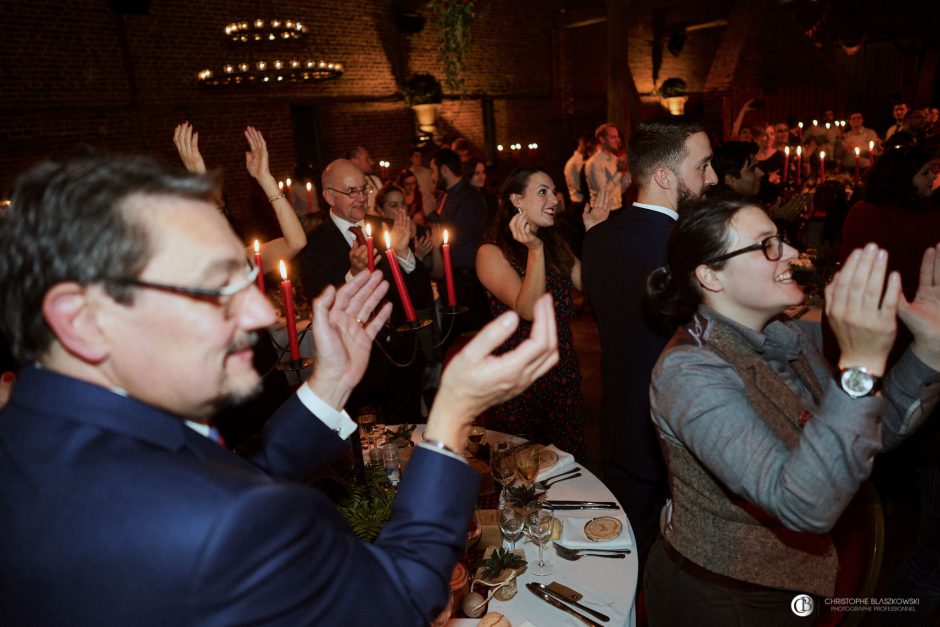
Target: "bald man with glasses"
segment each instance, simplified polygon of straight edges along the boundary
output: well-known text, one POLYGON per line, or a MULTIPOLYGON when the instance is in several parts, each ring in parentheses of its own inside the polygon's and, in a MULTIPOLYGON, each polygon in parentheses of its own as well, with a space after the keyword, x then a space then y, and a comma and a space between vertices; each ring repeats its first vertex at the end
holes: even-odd
MULTIPOLYGON (((328 285, 341 286, 368 268, 366 237, 366 217, 369 200, 376 191, 360 168, 346 159, 338 159, 327 166, 322 175, 323 196, 330 208, 328 217, 309 234, 307 246, 296 257, 305 297, 311 299, 328 285)), ((378 342, 382 345, 373 347, 369 368, 350 400, 350 410, 354 412, 364 405, 379 406, 383 409, 385 421, 394 424, 414 420, 420 417, 420 379, 425 361, 420 354, 412 360, 415 340, 413 334, 402 334, 392 330, 406 322, 400 298, 393 286, 387 297, 394 303, 389 325, 379 336, 378 342), (411 362, 407 368, 395 367, 384 353, 401 363, 411 362)), ((430 308, 434 295, 429 291, 430 279, 427 268, 417 259, 409 247, 410 219, 402 214, 390 231, 392 244, 414 307, 419 310, 430 308)), ((391 270, 384 254, 386 247, 380 222, 369 221, 373 230, 375 268, 383 272, 390 285, 394 286, 391 270)))

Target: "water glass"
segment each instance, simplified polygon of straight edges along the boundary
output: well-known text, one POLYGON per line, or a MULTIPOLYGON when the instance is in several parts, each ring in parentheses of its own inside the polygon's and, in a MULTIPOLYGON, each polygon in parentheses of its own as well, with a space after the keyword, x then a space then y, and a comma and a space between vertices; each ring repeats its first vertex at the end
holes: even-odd
POLYGON ((511 482, 515 475, 516 471, 516 466, 514 457, 511 448, 511 444, 507 441, 500 441, 491 447, 490 460, 491 473, 495 481, 504 487, 511 482))
POLYGON ((510 499, 501 503, 499 507, 499 527, 505 537, 511 544, 511 550, 515 553, 516 546, 516 542, 521 536, 524 530, 525 524, 525 517, 520 504, 517 500, 510 499))
POLYGON ((526 522, 526 530, 531 540, 538 545, 538 561, 528 569, 534 576, 544 576, 553 573, 553 565, 544 559, 544 545, 551 537, 554 521, 554 511, 551 505, 538 501, 533 501, 527 505, 526 522))

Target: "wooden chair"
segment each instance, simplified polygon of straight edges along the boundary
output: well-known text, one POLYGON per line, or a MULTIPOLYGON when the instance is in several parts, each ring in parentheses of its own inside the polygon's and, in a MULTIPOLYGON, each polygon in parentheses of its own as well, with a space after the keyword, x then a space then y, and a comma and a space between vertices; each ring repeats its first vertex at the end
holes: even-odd
MULTIPOLYGON (((834 597, 873 597, 878 582, 884 551, 884 516, 880 497, 871 482, 865 482, 849 505, 832 531, 832 537, 838 553, 840 566, 834 597)), ((818 625, 829 626, 856 627, 869 615, 865 612, 843 612, 830 606, 824 608, 818 625)))

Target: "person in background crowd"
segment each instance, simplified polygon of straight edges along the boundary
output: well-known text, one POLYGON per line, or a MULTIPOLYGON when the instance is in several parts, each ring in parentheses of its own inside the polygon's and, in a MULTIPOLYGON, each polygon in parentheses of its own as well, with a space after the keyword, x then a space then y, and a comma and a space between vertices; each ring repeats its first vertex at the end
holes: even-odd
POLYGON ((594 155, 590 157, 585 165, 585 175, 587 180, 589 193, 589 200, 592 204, 596 204, 598 195, 602 190, 607 192, 610 199, 610 205, 612 212, 622 207, 622 195, 630 183, 629 173, 625 176, 618 161, 618 153, 622 150, 623 142, 619 129, 613 124, 608 122, 599 126, 595 132, 597 147, 594 155))
POLYGON ((855 164, 855 147, 859 148, 859 164, 860 170, 867 170, 871 165, 872 152, 870 148, 870 142, 874 142, 876 157, 880 152, 881 142, 874 130, 864 127, 864 118, 860 112, 853 112, 848 116, 849 129, 845 131, 842 141, 842 154, 841 165, 846 172, 853 172, 855 164))
POLYGON ((417 177, 412 170, 406 168, 401 170, 394 183, 404 191, 404 200, 409 217, 417 224, 426 224, 427 222, 423 209, 423 197, 420 191, 417 177))
POLYGON ((374 214, 375 195, 383 184, 381 178, 374 174, 374 161, 369 152, 364 146, 357 146, 347 151, 346 156, 347 160, 362 171, 365 176, 368 183, 372 186, 373 190, 372 194, 368 198, 367 211, 374 214))
POLYGON ((899 100, 893 105, 892 112, 895 123, 886 130, 885 135, 885 142, 896 133, 902 129, 904 119, 910 110, 909 103, 903 100, 899 100))
POLYGON ((487 181, 486 164, 480 157, 471 157, 462 163, 462 171, 464 179, 483 196, 487 207, 486 224, 490 224, 494 219, 499 207, 499 198, 489 190, 486 185, 487 181))
POLYGON ((418 186, 422 199, 422 208, 426 216, 437 209, 437 204, 435 201, 435 188, 431 179, 431 170, 423 165, 423 153, 422 149, 418 147, 413 147, 410 152, 410 169, 414 174, 418 181, 418 186))

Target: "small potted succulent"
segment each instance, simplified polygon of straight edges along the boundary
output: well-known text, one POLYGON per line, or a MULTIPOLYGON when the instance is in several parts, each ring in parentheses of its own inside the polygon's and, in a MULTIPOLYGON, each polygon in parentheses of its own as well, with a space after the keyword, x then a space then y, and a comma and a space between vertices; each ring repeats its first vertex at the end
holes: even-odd
POLYGON ((516 578, 526 570, 527 562, 523 556, 503 548, 489 547, 477 568, 475 584, 479 582, 494 589, 493 596, 502 601, 508 601, 518 592, 516 578))

